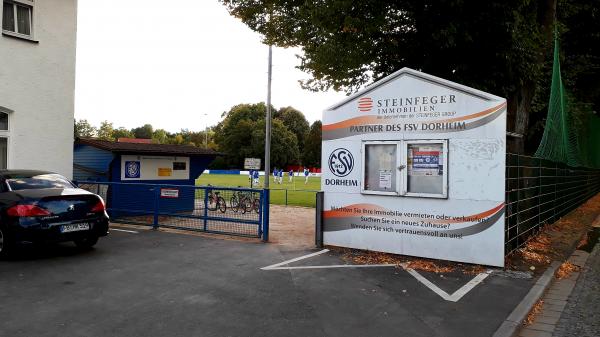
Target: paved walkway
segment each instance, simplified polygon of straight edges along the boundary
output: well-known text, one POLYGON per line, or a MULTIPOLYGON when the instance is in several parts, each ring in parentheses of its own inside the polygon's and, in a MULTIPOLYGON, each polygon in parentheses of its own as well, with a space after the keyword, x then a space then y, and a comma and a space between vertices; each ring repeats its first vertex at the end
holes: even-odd
POLYGON ((600 335, 600 245, 597 244, 591 254, 581 250, 575 251, 568 261, 581 268, 581 272, 573 272, 569 277, 560 280, 556 279, 543 297, 543 303, 541 312, 537 314, 532 324, 525 327, 519 333, 519 337, 562 337, 573 336, 584 337, 588 336, 593 337, 600 335))
POLYGON ((572 293, 556 326, 553 336, 560 337, 565 336, 591 337, 600 335, 600 246, 598 244, 589 257, 586 265, 582 271, 572 293))

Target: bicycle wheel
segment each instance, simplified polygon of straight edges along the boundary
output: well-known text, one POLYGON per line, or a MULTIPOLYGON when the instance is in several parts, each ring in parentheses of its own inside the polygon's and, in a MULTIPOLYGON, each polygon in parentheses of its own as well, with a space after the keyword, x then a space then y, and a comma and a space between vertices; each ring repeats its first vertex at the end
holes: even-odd
POLYGON ((221 213, 225 213, 227 208, 226 202, 225 202, 224 198, 219 196, 217 200, 218 207, 221 212, 221 213))
POLYGON ((214 196, 209 196, 208 202, 207 205, 208 210, 213 211, 217 210, 217 198, 213 197, 214 196))
POLYGON ((245 214, 247 210, 247 203, 248 203, 246 198, 243 197, 240 199, 239 208, 242 214, 245 214))
POLYGON ((253 208, 256 213, 259 213, 260 209, 260 200, 259 198, 255 198, 253 202, 253 208))
POLYGON ((238 212, 239 208, 239 201, 236 195, 235 195, 230 198, 230 206, 234 212, 238 212))

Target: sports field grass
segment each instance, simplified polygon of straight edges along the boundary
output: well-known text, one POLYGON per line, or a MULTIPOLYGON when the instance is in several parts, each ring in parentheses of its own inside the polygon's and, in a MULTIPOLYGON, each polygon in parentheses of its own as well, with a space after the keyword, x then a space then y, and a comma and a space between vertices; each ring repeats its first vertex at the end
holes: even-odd
MULTIPOLYGON (((304 185, 304 177, 294 177, 293 182, 289 183, 287 175, 283 177, 283 184, 273 183, 273 176, 270 176, 271 204, 286 205, 286 190, 287 192, 287 204, 296 206, 315 207, 315 194, 321 187, 321 177, 309 177, 308 183, 304 185)), ((207 185, 233 187, 250 187, 249 180, 247 175, 206 174, 202 174, 196 181, 196 185, 207 185)), ((259 188, 262 188, 264 184, 264 177, 261 175, 259 188)))

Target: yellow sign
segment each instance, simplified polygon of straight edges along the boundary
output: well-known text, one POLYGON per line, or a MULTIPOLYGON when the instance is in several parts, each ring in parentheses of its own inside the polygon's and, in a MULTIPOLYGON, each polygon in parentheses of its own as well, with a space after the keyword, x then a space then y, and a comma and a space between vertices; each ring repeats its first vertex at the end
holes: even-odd
POLYGON ((168 177, 172 176, 172 169, 170 168, 158 168, 158 176, 163 177, 168 177))

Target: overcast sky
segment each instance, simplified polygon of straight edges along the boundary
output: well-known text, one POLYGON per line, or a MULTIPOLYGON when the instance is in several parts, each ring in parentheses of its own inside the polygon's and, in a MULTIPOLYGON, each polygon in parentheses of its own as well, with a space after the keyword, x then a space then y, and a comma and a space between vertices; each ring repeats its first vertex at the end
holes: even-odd
MULTIPOLYGON (((268 47, 262 44, 259 35, 253 32, 237 19, 231 17, 223 6, 215 0, 180 0, 175 2, 152 0, 78 0, 78 31, 75 118, 86 119, 96 126, 103 120, 113 121, 115 127, 131 128, 147 123, 173 132, 185 128, 196 131, 219 122, 221 113, 236 104, 266 101, 267 67, 268 47)), ((300 50, 273 48, 273 63, 272 104, 277 108, 290 105, 302 111, 310 122, 321 118, 321 111, 346 96, 337 92, 315 93, 300 89, 298 80, 308 78, 306 74, 294 68, 299 62, 295 56, 300 50)))

